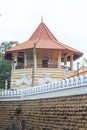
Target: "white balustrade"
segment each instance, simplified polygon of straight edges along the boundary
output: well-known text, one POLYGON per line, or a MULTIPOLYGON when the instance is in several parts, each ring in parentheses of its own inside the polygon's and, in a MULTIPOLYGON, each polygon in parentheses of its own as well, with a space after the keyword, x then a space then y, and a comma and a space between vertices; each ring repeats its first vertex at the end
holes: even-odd
POLYGON ((67 79, 63 80, 56 81, 58 80, 48 83, 46 83, 42 85, 31 87, 30 87, 23 89, 11 90, 7 90, 0 92, 0 98, 5 97, 3 98, 8 97, 20 96, 20 97, 32 95, 37 94, 43 93, 47 92, 45 93, 55 91, 72 88, 74 87, 74 88, 80 85, 82 85, 87 84, 87 75, 82 76, 81 74, 80 76, 67 79))
POLYGON ((68 82, 68 85, 69 87, 74 85, 74 78, 70 78, 68 82))
POLYGON ((87 83, 87 74, 85 75, 84 75, 83 79, 83 83, 87 83))
POLYGON ((65 79, 64 87, 68 87, 69 85, 69 79, 65 79))
POLYGON ((78 77, 76 75, 73 79, 73 83, 74 87, 76 85, 78 85, 78 77))
POLYGON ((78 80, 78 84, 83 84, 84 78, 82 75, 79 75, 78 80))

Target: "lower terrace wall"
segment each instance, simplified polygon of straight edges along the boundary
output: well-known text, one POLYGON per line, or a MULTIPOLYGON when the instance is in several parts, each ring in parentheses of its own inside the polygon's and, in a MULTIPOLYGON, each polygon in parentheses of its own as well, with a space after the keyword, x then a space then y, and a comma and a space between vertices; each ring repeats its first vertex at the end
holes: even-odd
POLYGON ((43 86, 39 86, 18 90, 13 90, 15 91, 10 90, 8 91, 0 92, 0 130, 87 130, 87 75, 85 76, 81 76, 73 78, 55 82, 47 84, 41 85, 43 86), (21 110, 18 114, 16 110, 15 112, 15 106, 17 111, 18 105, 21 110))
POLYGON ((11 129, 12 124, 16 125, 16 130, 87 130, 87 94, 83 94, 83 95, 72 96, 64 97, 51 98, 31 100, 19 101, 0 101, 0 130, 13 130, 15 129, 11 129), (14 110, 15 106, 17 106, 19 105, 21 106, 22 110, 20 113, 16 114, 14 110), (23 119, 24 121, 25 126, 24 129, 20 127, 20 123, 23 119))

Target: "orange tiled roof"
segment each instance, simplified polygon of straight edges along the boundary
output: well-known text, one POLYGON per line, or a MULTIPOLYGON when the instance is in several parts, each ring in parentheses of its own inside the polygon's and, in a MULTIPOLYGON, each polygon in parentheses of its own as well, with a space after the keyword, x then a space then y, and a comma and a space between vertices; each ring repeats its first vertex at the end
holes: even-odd
POLYGON ((87 70, 83 71, 78 73, 78 72, 74 74, 73 74, 67 78, 72 78, 76 76, 83 75, 83 76, 87 74, 87 70))
POLYGON ((15 46, 16 47, 11 48, 5 52, 7 53, 5 54, 11 53, 15 51, 21 51, 29 49, 32 49, 33 48, 35 43, 36 43, 36 49, 52 49, 61 50, 70 51, 81 56, 83 55, 83 53, 77 50, 62 43, 58 41, 55 37, 43 22, 42 21, 36 30, 30 38, 30 39, 20 44, 15 46))
POLYGON ((81 66, 76 72, 73 72, 75 73, 70 76, 67 78, 71 78, 76 76, 83 75, 83 76, 87 74, 87 66, 83 66, 85 65, 81 66))

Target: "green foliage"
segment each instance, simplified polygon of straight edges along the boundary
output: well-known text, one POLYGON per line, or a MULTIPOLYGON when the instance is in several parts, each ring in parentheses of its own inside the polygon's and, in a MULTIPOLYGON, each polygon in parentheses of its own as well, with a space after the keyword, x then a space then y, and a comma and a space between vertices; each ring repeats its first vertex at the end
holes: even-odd
POLYGON ((19 43, 17 41, 13 41, 7 42, 5 41, 1 43, 0 48, 0 52, 2 53, 6 51, 6 50, 10 48, 14 45, 17 45, 19 43))
POLYGON ((4 58, 4 52, 8 49, 12 47, 13 45, 17 45, 19 43, 16 41, 5 42, 7 41, 3 42, 2 42, 0 46, 0 88, 4 88, 5 86, 5 82, 7 79, 8 83, 8 88, 10 88, 10 84, 11 70, 11 61, 9 61, 5 59, 4 58))
POLYGON ((14 110, 16 113, 20 113, 22 109, 21 106, 15 106, 14 110))
POLYGON ((83 58, 84 63, 87 65, 87 59, 85 58, 83 58))
POLYGON ((8 82, 8 89, 10 87, 10 83, 11 69, 11 61, 3 60, 3 62, 4 63, 0 64, 0 87, 4 88, 5 84, 6 79, 8 82))

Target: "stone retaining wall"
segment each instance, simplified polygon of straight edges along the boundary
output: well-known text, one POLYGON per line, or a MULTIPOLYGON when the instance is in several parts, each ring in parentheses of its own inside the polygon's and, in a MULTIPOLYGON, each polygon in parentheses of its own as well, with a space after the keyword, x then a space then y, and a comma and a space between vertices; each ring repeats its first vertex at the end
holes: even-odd
POLYGON ((52 98, 40 99, 20 101, 0 101, 0 130, 11 130, 12 125, 13 123, 16 127, 16 130, 87 130, 87 95, 84 94, 84 95, 73 96, 63 97, 52 98), (16 107, 14 106, 19 106, 23 109, 22 110, 20 113, 16 113, 14 109, 16 107), (21 120, 22 121, 24 121, 25 127, 24 125, 24 129, 20 129, 21 120))

